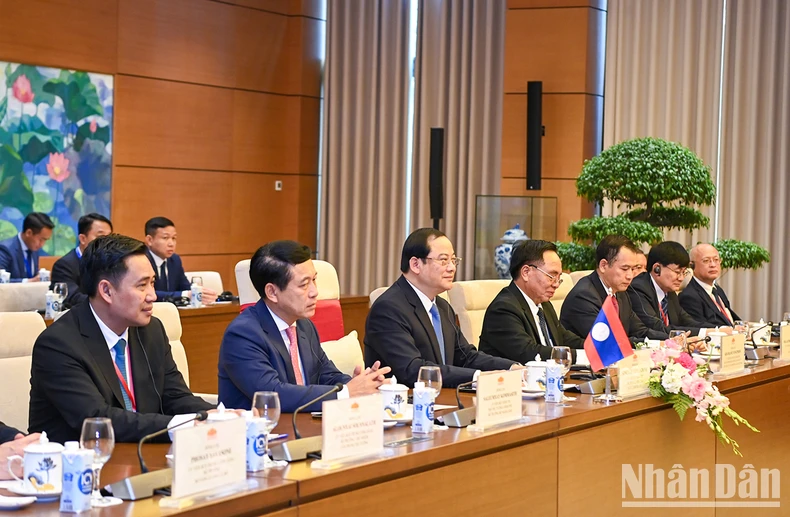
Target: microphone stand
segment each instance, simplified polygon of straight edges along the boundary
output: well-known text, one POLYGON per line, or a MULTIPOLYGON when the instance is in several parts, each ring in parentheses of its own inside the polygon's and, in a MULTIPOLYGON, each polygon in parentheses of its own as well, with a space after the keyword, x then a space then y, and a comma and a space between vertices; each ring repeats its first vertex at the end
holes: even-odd
POLYGON ((459 409, 450 413, 446 414, 441 417, 442 422, 449 427, 459 428, 466 427, 475 422, 476 414, 476 409, 474 406, 467 408, 464 407, 460 400, 460 388, 473 385, 474 380, 459 384, 456 388, 456 399, 459 409))

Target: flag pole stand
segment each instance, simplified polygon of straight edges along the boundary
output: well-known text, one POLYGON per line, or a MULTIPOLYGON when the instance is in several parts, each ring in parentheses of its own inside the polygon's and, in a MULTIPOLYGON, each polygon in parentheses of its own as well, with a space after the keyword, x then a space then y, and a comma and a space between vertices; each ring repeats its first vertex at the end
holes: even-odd
POLYGON ((608 404, 613 403, 622 402, 622 397, 612 394, 611 389, 611 378, 610 369, 608 366, 606 370, 605 385, 605 393, 593 399, 594 403, 599 403, 608 404))

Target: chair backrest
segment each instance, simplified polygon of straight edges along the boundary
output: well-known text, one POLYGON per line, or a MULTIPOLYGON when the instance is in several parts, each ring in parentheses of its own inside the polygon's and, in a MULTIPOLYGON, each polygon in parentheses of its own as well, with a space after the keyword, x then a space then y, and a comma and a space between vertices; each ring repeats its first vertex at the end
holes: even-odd
MULTIPOLYGON (((390 286, 386 286, 384 287, 380 287, 373 290, 369 295, 369 307, 371 307, 374 303, 390 286)), ((438 296, 444 299, 449 302, 449 297, 448 292, 444 292, 438 295, 438 296)))
POLYGON ((44 320, 38 313, 30 312, 15 312, 13 313, 0 313, 0 376, 3 386, 0 390, 0 416, 6 424, 21 430, 26 430, 28 426, 28 421, 30 386, 30 377, 33 346, 37 338, 46 328, 44 320))
POLYGON ((461 330, 469 343, 477 347, 482 328, 484 316, 487 308, 499 292, 511 282, 508 280, 474 280, 454 282, 452 289, 448 291, 451 304, 458 317, 461 330))
POLYGON ((189 368, 185 350, 181 341, 182 331, 182 327, 178 310, 174 304, 167 302, 155 302, 153 305, 153 316, 157 317, 162 323, 166 332, 171 348, 172 355, 178 369, 182 375, 188 388, 189 386, 189 368))
POLYGON ((242 310, 258 301, 260 297, 253 285, 249 275, 250 264, 251 260, 248 258, 237 263, 235 267, 235 273, 239 295, 240 310, 242 310))
POLYGON ((580 279, 589 275, 594 271, 592 270, 581 270, 579 271, 575 271, 570 273, 570 276, 573 281, 573 284, 577 283, 580 279))
POLYGON ((566 273, 561 274, 562 282, 560 286, 559 286, 550 300, 558 316, 560 314, 562 305, 567 295, 571 290, 574 284, 574 282, 570 274, 566 273))
POLYGON ((19 312, 45 310, 46 306, 46 294, 50 284, 46 282, 31 282, 27 283, 16 283, 0 284, 0 312, 19 312))
POLYGON ((222 279, 220 273, 216 271, 193 271, 184 273, 188 281, 191 282, 193 277, 201 277, 203 281, 203 286, 214 291, 218 294, 224 292, 222 279))
POLYGON ((318 290, 318 300, 314 316, 310 319, 315 325, 319 336, 322 341, 336 341, 345 337, 342 309, 340 302, 340 287, 337 272, 331 263, 321 260, 312 260, 317 273, 316 282, 318 290))
POLYGON ((358 366, 364 368, 364 361, 361 347, 358 338, 357 330, 353 330, 348 335, 344 336, 337 340, 322 341, 321 345, 328 358, 333 361, 336 367, 342 372, 348 375, 353 375, 354 369, 358 366))

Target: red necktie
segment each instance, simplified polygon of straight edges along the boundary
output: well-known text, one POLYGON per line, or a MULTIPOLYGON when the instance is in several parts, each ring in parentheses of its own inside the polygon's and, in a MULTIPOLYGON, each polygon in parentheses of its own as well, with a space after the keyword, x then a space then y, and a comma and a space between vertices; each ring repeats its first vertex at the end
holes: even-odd
POLYGON ((294 372, 297 385, 304 385, 303 377, 299 366, 298 351, 298 344, 296 330, 296 326, 290 326, 286 329, 286 333, 289 340, 289 348, 291 361, 294 372))
POLYGON ((732 320, 724 307, 724 305, 716 292, 716 288, 712 291, 714 302, 727 321, 731 324, 733 323, 732 320))
POLYGON ((612 303, 619 317, 619 305, 615 295, 613 294, 611 294, 612 303))

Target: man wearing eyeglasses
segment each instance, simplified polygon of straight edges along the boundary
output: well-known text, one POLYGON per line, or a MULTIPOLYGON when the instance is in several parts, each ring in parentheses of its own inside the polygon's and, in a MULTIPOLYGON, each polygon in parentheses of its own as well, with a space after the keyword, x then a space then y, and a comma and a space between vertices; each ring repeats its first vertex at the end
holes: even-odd
POLYGON ((709 244, 697 244, 690 252, 690 266, 693 272, 693 277, 687 286, 679 296, 679 302, 682 308, 695 319, 704 322, 708 326, 732 326, 735 321, 741 319, 733 310, 723 289, 715 282, 721 274, 721 261, 720 256, 716 248, 709 244))
POLYGON ((672 330, 688 331, 693 335, 700 334, 702 328, 707 326, 705 323, 698 321, 691 316, 681 307, 677 293, 689 271, 689 255, 680 243, 672 241, 664 241, 652 247, 648 255, 646 271, 634 278, 628 291, 634 311, 641 321, 649 328, 668 333, 672 330))
POLYGON ((513 248, 510 265, 511 283, 500 291, 488 307, 484 317, 479 347, 479 351, 524 363, 534 360, 538 354, 542 360, 550 359, 553 346, 570 346, 574 363, 576 354, 575 349, 583 349, 583 339, 567 330, 560 324, 555 309, 549 301, 562 283, 562 263, 554 243, 542 240, 527 240, 519 243, 513 248))
POLYGON ((413 386, 421 366, 440 366, 444 387, 452 387, 474 379, 478 371, 524 368, 511 360, 484 354, 468 343, 455 323, 457 317, 448 302, 437 296, 451 288, 457 267, 461 260, 455 254, 451 241, 441 232, 431 228, 421 228, 409 235, 403 246, 401 258, 401 277, 378 298, 371 308, 366 322, 365 349, 365 364, 370 367, 380 360, 381 365, 389 366, 399 382, 413 386))

